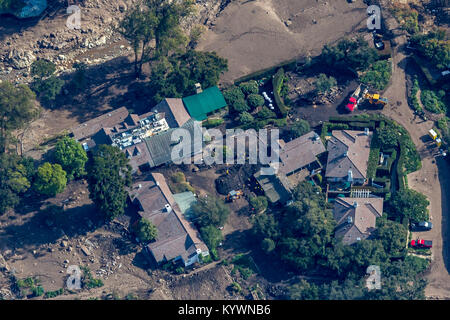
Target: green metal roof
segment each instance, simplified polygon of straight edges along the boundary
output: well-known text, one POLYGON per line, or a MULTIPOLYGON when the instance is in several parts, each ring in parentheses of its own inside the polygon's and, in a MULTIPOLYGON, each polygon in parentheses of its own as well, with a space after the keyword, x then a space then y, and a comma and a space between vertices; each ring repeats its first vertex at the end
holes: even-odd
POLYGON ((209 88, 198 94, 186 97, 182 99, 185 105, 185 106, 192 118, 199 121, 203 121, 207 118, 207 114, 222 108, 226 106, 227 104, 221 92, 216 85, 209 88))

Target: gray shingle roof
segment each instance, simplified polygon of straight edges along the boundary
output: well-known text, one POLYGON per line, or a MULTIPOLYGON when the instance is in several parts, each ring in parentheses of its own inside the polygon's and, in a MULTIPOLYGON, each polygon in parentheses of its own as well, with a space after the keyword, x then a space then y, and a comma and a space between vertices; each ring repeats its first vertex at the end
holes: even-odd
POLYGON ((362 131, 340 130, 336 130, 332 132, 332 136, 327 145, 328 155, 326 172, 325 176, 332 178, 345 178, 348 174, 349 170, 352 170, 353 178, 356 179, 365 179, 367 174, 368 161, 370 152, 370 145, 372 134, 367 135, 362 131))
POLYGON ((326 151, 324 146, 319 136, 313 131, 306 134, 287 143, 281 144, 280 158, 281 164, 279 169, 281 173, 288 175, 316 161, 318 155, 326 151))
POLYGON ((159 134, 154 135, 145 139, 145 143, 148 149, 150 157, 149 158, 149 163, 150 167, 154 167, 179 160, 186 157, 191 157, 192 155, 200 153, 202 150, 203 142, 201 138, 199 141, 194 140, 194 135, 198 137, 202 138, 201 128, 198 123, 191 119, 184 124, 181 128, 187 130, 191 138, 190 141, 181 141, 180 145, 186 145, 187 149, 191 151, 188 155, 176 155, 172 160, 172 150, 178 144, 172 140, 173 133, 176 138, 176 131, 180 128, 173 128, 159 134))
POLYGON ((376 226, 376 218, 381 217, 383 212, 383 198, 372 197, 370 198, 336 198, 333 214, 337 224, 335 232, 335 237, 341 237, 344 244, 351 244, 358 241, 358 237, 361 240, 366 239, 372 234, 376 226))

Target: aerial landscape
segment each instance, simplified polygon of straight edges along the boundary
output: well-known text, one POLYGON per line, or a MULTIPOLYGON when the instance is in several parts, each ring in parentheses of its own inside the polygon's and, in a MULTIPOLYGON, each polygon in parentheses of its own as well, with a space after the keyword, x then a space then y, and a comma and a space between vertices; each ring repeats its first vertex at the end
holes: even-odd
MULTIPOLYGON (((306 300, 450 300, 450 0, 0 0, 0 300, 238 300, 245 301, 306 300)), ((189 314, 188 304, 179 314, 189 314)))

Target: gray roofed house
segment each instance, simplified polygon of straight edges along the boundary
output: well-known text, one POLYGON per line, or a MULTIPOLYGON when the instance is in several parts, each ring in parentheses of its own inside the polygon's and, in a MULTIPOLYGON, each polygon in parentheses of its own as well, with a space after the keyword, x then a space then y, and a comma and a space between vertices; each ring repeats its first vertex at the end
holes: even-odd
POLYGON ((342 198, 338 197, 335 202, 333 214, 337 224, 335 231, 335 237, 342 238, 342 243, 349 245, 361 240, 368 239, 372 234, 376 228, 376 219, 382 216, 383 210, 383 198, 376 197, 362 198, 342 198))
POLYGON ((334 130, 332 132, 332 136, 328 141, 327 147, 328 153, 327 165, 325 177, 332 182, 352 182, 358 184, 363 184, 366 182, 371 139, 373 134, 368 131, 334 130))
POLYGON ((313 131, 310 132, 287 143, 281 142, 280 158, 281 164, 279 170, 282 174, 288 175, 292 174, 316 161, 317 161, 317 156, 325 152, 326 150, 319 136, 313 131))
POLYGON ((184 124, 181 128, 173 128, 159 134, 149 137, 144 140, 149 152, 149 163, 150 167, 156 167, 168 163, 174 162, 201 153, 203 146, 203 140, 201 128, 198 122, 191 119, 184 124), (181 140, 181 142, 173 141, 172 136, 174 133, 177 137, 175 130, 185 129, 191 139, 185 141, 181 140), (178 149, 184 147, 190 152, 187 154, 174 154, 175 158, 172 158, 172 151, 176 145, 178 149), (194 137, 199 137, 198 139, 194 139, 194 137))
POLYGON ((157 263, 174 260, 181 260, 186 267, 198 261, 199 255, 205 256, 209 254, 208 248, 200 239, 197 232, 184 217, 173 197, 163 175, 156 173, 152 173, 152 180, 136 183, 129 192, 130 197, 132 201, 139 209, 138 215, 152 222, 158 228, 158 235, 155 241, 147 245, 146 250, 153 256, 157 263))
POLYGON ((310 176, 312 171, 322 168, 316 156, 318 156, 326 151, 324 146, 319 136, 313 131, 286 143, 282 139, 278 143, 280 147, 279 156, 280 165, 278 171, 272 175, 263 175, 258 171, 254 176, 263 190, 270 202, 274 203, 278 202, 286 204, 292 199, 291 192, 298 182, 298 178, 290 180, 293 176, 293 174, 299 172, 304 169, 305 173, 302 177, 310 176))
POLYGON ((125 106, 120 108, 112 111, 90 120, 79 125, 75 127, 71 130, 75 140, 80 141, 84 139, 92 136, 98 132, 103 128, 112 127, 124 121, 128 117, 129 113, 125 106))

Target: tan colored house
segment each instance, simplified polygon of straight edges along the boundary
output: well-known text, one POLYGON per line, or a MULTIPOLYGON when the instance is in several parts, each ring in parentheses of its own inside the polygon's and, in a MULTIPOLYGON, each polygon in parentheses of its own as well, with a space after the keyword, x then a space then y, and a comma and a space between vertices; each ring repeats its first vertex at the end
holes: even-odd
POLYGON ((332 135, 327 144, 328 156, 325 176, 329 182, 348 182, 355 184, 363 185, 367 179, 367 172, 371 139, 373 134, 367 129, 364 131, 340 130, 332 130, 332 135))
POLYGON ((343 243, 349 245, 361 240, 368 239, 376 229, 376 219, 382 216, 383 210, 383 198, 376 197, 362 198, 341 198, 337 197, 335 202, 333 214, 337 224, 335 231, 335 237, 341 238, 343 243))
POLYGON ((154 258, 157 263, 161 263, 180 260, 186 267, 194 263, 199 261, 199 256, 205 256, 209 255, 208 248, 200 238, 197 231, 184 217, 169 188, 163 175, 159 173, 152 173, 152 179, 146 181, 135 183, 129 193, 132 203, 137 207, 139 216, 152 222, 158 228, 158 235, 157 239, 146 246, 146 251, 154 258))

